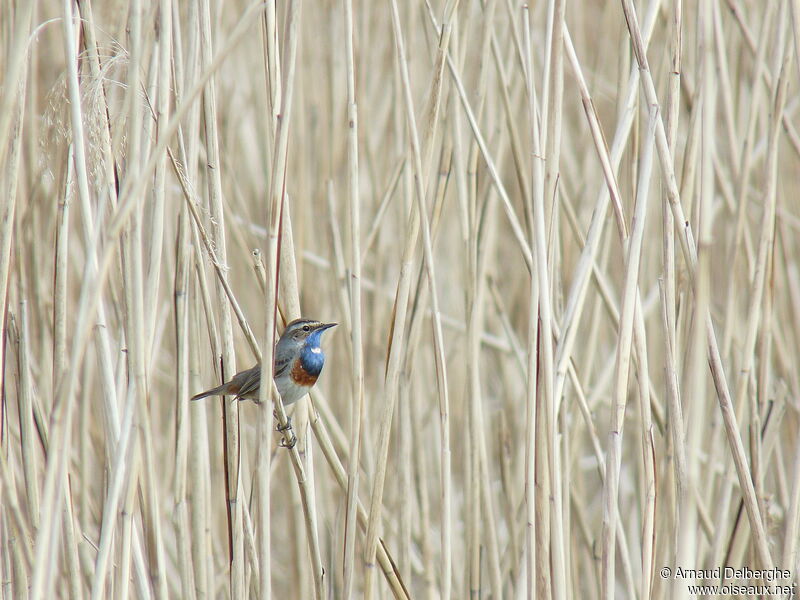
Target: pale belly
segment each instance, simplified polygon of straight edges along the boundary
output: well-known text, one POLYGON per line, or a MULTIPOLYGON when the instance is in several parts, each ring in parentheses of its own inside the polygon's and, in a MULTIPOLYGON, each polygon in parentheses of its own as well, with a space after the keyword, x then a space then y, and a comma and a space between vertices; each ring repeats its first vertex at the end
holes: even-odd
POLYGON ((294 403, 308 393, 312 386, 299 385, 295 383, 288 378, 281 381, 276 381, 276 386, 285 405, 288 405, 294 403))

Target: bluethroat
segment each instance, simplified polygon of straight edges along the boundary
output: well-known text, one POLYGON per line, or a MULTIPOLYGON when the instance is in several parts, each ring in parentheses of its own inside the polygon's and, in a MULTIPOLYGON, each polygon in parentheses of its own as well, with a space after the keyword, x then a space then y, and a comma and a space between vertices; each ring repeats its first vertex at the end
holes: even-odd
MULTIPOLYGON (((277 344, 274 352, 273 375, 276 386, 284 404, 289 405, 295 402, 308 393, 315 384, 322 370, 325 357, 320 345, 322 332, 338 324, 305 319, 297 319, 288 324, 277 344)), ((238 399, 259 399, 261 368, 260 363, 251 368, 236 374, 226 383, 193 396, 191 401, 214 395, 231 395, 238 399)))

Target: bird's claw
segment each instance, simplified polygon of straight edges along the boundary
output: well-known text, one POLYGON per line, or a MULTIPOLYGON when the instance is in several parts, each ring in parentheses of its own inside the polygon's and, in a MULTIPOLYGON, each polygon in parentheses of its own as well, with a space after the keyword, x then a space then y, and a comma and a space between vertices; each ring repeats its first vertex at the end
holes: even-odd
POLYGON ((280 439, 279 446, 283 448, 290 449, 294 448, 297 442, 297 438, 294 434, 290 432, 289 437, 285 436, 280 439))
POLYGON ((276 427, 276 431, 281 432, 281 433, 291 429, 292 428, 291 419, 287 414, 286 420, 287 418, 286 424, 281 426, 280 421, 276 427))

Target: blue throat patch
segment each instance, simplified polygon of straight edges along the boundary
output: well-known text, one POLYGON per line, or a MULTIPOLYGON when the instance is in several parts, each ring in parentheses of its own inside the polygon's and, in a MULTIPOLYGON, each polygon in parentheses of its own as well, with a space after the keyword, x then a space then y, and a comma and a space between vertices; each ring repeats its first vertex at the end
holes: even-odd
POLYGON ((324 354, 321 350, 319 343, 319 339, 321 332, 316 332, 309 337, 300 355, 301 364, 303 368, 309 375, 318 376, 322 370, 324 362, 324 354))

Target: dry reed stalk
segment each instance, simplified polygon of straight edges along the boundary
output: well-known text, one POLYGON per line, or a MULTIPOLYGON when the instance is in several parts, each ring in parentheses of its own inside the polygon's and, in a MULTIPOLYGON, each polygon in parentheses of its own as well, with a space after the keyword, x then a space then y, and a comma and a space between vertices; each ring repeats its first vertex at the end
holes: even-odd
MULTIPOLYGON (((16 11, 13 27, 14 37, 6 55, 9 61, 4 70, 4 87, 0 105, 0 140, 20 140, 19 131, 15 132, 11 129, 14 124, 21 125, 21 116, 19 112, 23 107, 20 101, 24 94, 19 95, 19 91, 24 91, 27 82, 29 37, 32 31, 33 3, 26 3, 21 6, 21 10, 16 11), (19 101, 19 107, 14 109, 19 101)), ((1 247, 3 251, 0 276, 3 293, 8 285, 8 250, 10 246, 10 238, 6 237, 7 233, 6 228, 11 226, 12 222, 3 219, 4 228, 1 247)), ((7 152, 12 151, 12 146, 5 143, 0 147, 0 164, 7 165, 7 152)), ((4 215, 13 213, 16 195, 11 195, 4 215)), ((12 182, 14 178, 9 178, 8 183, 12 182)), ((1 297, 5 299, 5 292, 1 297)))
MULTIPOLYGON (((545 486, 545 493, 550 505, 547 510, 550 519, 548 540, 552 579, 550 586, 552 597, 565 600, 567 591, 564 539, 564 522, 562 496, 563 480, 557 467, 560 461, 557 437, 558 399, 555 393, 552 317, 553 309, 550 252, 557 244, 551 228, 545 227, 558 212, 557 191, 560 169, 564 81, 563 61, 564 49, 564 27, 566 4, 564 0, 548 1, 545 60, 540 110, 543 126, 540 132, 539 152, 544 152, 544 177, 541 193, 535 192, 533 200, 533 223, 534 251, 539 288, 539 301, 538 316, 541 320, 541 336, 539 340, 541 376, 542 383, 537 401, 543 405, 545 442, 541 444, 549 473, 544 479, 549 483, 549 490, 545 486)), ((530 119, 536 119, 536 114, 531 114, 530 119)))
MULTIPOLYGON (((358 494, 362 439, 365 415, 364 368, 362 339, 361 244, 361 205, 359 199, 359 158, 358 135, 359 131, 358 106, 356 99, 355 66, 354 62, 353 5, 351 0, 344 0, 345 25, 344 29, 346 85, 347 149, 347 177, 350 255, 347 283, 349 300, 350 332, 352 358, 351 393, 351 435, 345 520, 343 559, 343 598, 352 598, 355 572, 356 520, 356 498, 358 494)), ((372 589, 370 575, 365 575, 365 597, 370 597, 372 589)), ((371 556, 367 555, 365 562, 370 563, 371 556)))
MULTIPOLYGON (((245 593, 243 514, 240 499, 240 438, 239 403, 227 401, 224 396, 220 400, 223 417, 223 441, 225 468, 225 487, 228 516, 228 534, 231 596, 242 597, 245 593)), ((202 93, 203 105, 204 136, 209 197, 207 201, 212 222, 212 234, 217 254, 224 265, 228 263, 224 211, 222 201, 221 166, 217 125, 215 76, 211 76, 202 93)), ((221 330, 221 380, 226 381, 237 372, 234 348, 233 331, 229 304, 225 298, 223 285, 218 281, 216 286, 217 308, 221 330)), ((201 68, 207 69, 212 61, 211 5, 207 0, 199 3, 200 59, 201 68)))
MULTIPOLYGON (((68 448, 71 444, 72 403, 64 395, 66 378, 63 372, 56 374, 57 388, 56 401, 52 404, 51 429, 52 435, 48 449, 46 473, 40 514, 42 518, 39 523, 30 593, 30 597, 37 598, 50 593, 54 588, 54 575, 57 527, 60 522, 57 518, 65 495, 68 448)), ((86 219, 89 197, 85 147, 82 137, 83 133, 74 31, 72 5, 66 1, 62 7, 62 19, 65 53, 68 65, 68 87, 71 100, 71 120, 73 131, 77 132, 74 148, 74 157, 79 196, 86 219)), ((96 264, 92 259, 95 249, 90 248, 89 270, 96 264)), ((65 363, 64 370, 69 368, 65 363)))
POLYGON ((799 273, 796 169, 800 154, 795 101, 800 3, 646 1, 592 6, 559 0, 523 7, 506 2, 333 3, 300 12, 300 3, 126 2, 118 12, 103 4, 4 2, 0 28, 0 190, 0 366, 3 420, 0 459, 0 578, 8 595, 42 597, 388 597, 690 597, 689 580, 660 576, 661 569, 775 565, 796 571, 800 494, 796 422, 799 273), (269 385, 261 403, 227 406, 227 431, 218 409, 186 400, 213 377, 229 375, 235 358, 260 360, 268 379, 277 324, 301 316, 338 321, 346 334, 325 338, 326 366, 312 399, 291 408, 298 445, 287 453, 275 447, 269 385), (652 160, 659 161, 658 188, 653 185, 652 160))
MULTIPOLYGON (((747 471, 747 460, 742 445, 741 436, 724 373, 710 312, 706 311, 705 316, 709 361, 726 429, 727 436, 740 484, 743 489, 745 505, 754 536, 759 563, 764 568, 770 568, 773 564, 767 544, 766 534, 762 517, 759 513, 753 482, 747 471)), ((681 238, 683 253, 691 271, 696 273, 697 257, 692 229, 684 215, 662 120, 658 117, 656 132, 656 145, 669 196, 670 203, 675 221, 685 224, 681 238)), ((643 90, 649 104, 659 106, 654 85, 649 69, 633 7, 628 0, 623 0, 623 6, 637 61, 641 70, 643 90)), ((699 279, 706 279, 702 272, 699 279)))
MULTIPOLYGON (((268 283, 272 285, 271 273, 275 273, 276 287, 267 294, 266 309, 272 313, 272 318, 267 317, 267 331, 266 340, 270 340, 274 329, 273 322, 277 315, 277 306, 281 300, 289 317, 286 321, 300 316, 296 269, 293 259, 293 244, 291 232, 291 221, 286 192, 286 177, 289 127, 292 111, 298 31, 302 2, 292 2, 287 21, 287 33, 284 41, 287 66, 281 86, 281 92, 273 97, 280 107, 274 136, 275 146, 273 154, 272 173, 268 219, 270 227, 268 283)), ((316 511, 313 463, 307 425, 306 405, 302 402, 297 414, 300 434, 300 449, 291 446, 290 455, 298 484, 306 525, 306 530, 311 558, 315 597, 322 598, 324 594, 324 569, 322 565, 316 511)), ((294 434, 288 426, 288 419, 280 396, 272 392, 278 420, 283 430, 284 442, 293 445, 294 434)), ((272 361, 266 362, 262 360, 262 380, 270 379, 272 361)), ((262 401, 261 428, 263 434, 269 415, 264 413, 267 403, 262 401)), ((260 549, 262 557, 267 541, 262 539, 260 549)), ((262 486, 259 494, 267 494, 270 488, 262 486)), ((267 510, 267 503, 262 500, 261 505, 262 511, 267 510)), ((263 462, 260 466, 262 474, 267 470, 263 462)), ((266 401, 266 390, 261 394, 266 401)))
MULTIPOLYGON (((635 326, 643 330, 641 323, 641 304, 638 288, 638 281, 651 171, 656 109, 651 108, 648 131, 641 157, 637 187, 636 209, 633 219, 631 235, 623 241, 626 252, 626 277, 620 318, 614 389, 614 402, 605 473, 607 486, 604 490, 604 509, 603 564, 604 596, 608 598, 614 597, 615 581, 616 529, 619 516, 618 498, 619 473, 621 466, 621 449, 635 326)), ((653 547, 653 514, 655 498, 655 485, 652 448, 650 440, 652 425, 649 421, 649 393, 646 374, 640 374, 642 416, 646 505, 644 515, 642 570, 640 594, 643 598, 649 597, 653 571, 652 559, 653 547)), ((646 369, 646 345, 643 341, 636 349, 640 354, 640 369, 646 369)))
MULTIPOLYGON (((262 263, 260 251, 254 250, 256 276, 264 296, 265 326, 262 341, 261 376, 264 381, 270 378, 273 362, 277 312, 278 248, 278 230, 280 214, 280 197, 271 193, 264 221, 269 224, 269 238, 265 254, 266 261, 262 263)), ((256 471, 257 497, 257 523, 259 532, 257 555, 258 579, 257 584, 258 596, 263 600, 270 600, 272 593, 271 522, 271 482, 272 460, 271 448, 263 443, 258 446, 256 471)), ((274 5, 270 4, 263 16, 263 36, 267 82, 267 93, 271 103, 269 132, 274 143, 278 137, 277 113, 282 101, 276 25, 274 5)), ((270 439, 273 419, 270 409, 272 405, 272 388, 265 385, 259 392, 258 438, 262 440, 270 439)))
MULTIPOLYGON (((380 527, 384 488, 389 446, 389 439, 395 404, 399 394, 398 385, 404 346, 406 315, 411 282, 413 253, 420 221, 418 204, 411 207, 399 281, 393 309, 392 333, 385 375, 386 388, 388 392, 380 421, 378 463, 371 497, 370 510, 365 549, 365 595, 370 598, 373 592, 371 582, 372 572, 380 527)), ((447 2, 444 11, 445 17, 437 53, 436 62, 428 98, 427 121, 424 125, 423 154, 425 158, 420 159, 420 150, 413 117, 413 106, 406 97, 412 148, 415 165, 416 194, 424 194, 430 175, 433 145, 441 103, 442 73, 451 33, 450 21, 459 2, 447 2)), ((450 584, 449 539, 449 474, 448 458, 449 452, 446 399, 446 391, 440 391, 444 405, 441 429, 443 437, 443 489, 444 509, 442 535, 442 545, 444 557, 441 577, 443 597, 448 597, 450 584)), ((398 28, 394 29, 404 89, 408 90, 407 74, 405 70, 402 35, 398 28)), ((437 302, 434 296, 432 302, 433 320, 437 321, 437 302)), ((439 380, 440 390, 443 383, 446 388, 446 377, 439 380)), ((434 276, 429 271, 432 286, 434 276)), ((397 8, 393 5, 393 15, 397 8)))

